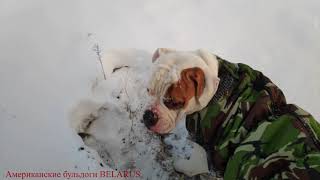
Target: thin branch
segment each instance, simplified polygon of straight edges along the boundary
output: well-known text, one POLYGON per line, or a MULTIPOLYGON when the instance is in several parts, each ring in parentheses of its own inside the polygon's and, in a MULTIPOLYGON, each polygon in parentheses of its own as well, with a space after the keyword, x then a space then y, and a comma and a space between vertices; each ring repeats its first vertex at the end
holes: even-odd
POLYGON ((102 61, 101 54, 101 50, 99 45, 97 44, 95 44, 93 48, 93 49, 96 53, 101 66, 102 72, 104 76, 105 81, 106 80, 106 76, 102 61))
MULTIPOLYGON (((129 118, 131 121, 131 125, 129 133, 129 138, 132 131, 133 133, 133 116, 136 112, 131 110, 130 101, 131 103, 130 97, 127 90, 129 75, 128 77, 129 71, 129 69, 127 69, 127 72, 125 78, 125 83, 124 90, 127 97, 128 98, 127 107, 126 106, 128 113, 129 111, 129 118)), ((129 66, 125 66, 123 67, 127 67, 129 66)))

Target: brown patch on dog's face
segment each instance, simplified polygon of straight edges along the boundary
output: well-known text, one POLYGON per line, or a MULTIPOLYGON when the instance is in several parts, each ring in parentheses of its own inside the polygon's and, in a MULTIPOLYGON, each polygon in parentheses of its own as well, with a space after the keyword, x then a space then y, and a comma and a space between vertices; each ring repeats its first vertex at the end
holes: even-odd
POLYGON ((195 97, 196 101, 198 101, 199 97, 202 95, 205 84, 205 77, 204 73, 200 68, 196 67, 192 68, 184 69, 181 73, 181 77, 178 82, 175 83, 170 86, 165 94, 164 99, 163 101, 167 108, 170 109, 175 110, 179 109, 184 108, 188 105, 189 100, 195 97))

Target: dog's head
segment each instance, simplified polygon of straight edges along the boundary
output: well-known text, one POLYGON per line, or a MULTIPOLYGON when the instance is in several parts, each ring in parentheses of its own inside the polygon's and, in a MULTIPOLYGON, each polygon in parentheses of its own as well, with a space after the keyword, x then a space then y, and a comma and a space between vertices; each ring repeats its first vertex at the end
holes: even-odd
POLYGON ((177 51, 172 49, 158 48, 154 54, 152 60, 154 64, 153 71, 150 81, 148 90, 153 99, 151 105, 145 112, 143 117, 145 125, 151 130, 160 134, 168 133, 174 128, 178 120, 185 115, 198 111, 205 107, 214 95, 218 87, 219 82, 218 73, 218 61, 215 55, 202 49, 195 51, 177 51))

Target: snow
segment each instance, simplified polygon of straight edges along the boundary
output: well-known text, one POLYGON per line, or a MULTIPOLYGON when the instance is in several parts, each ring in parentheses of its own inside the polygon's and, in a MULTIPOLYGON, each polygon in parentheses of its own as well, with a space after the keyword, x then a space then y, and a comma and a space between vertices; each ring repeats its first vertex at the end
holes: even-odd
MULTIPOLYGON (((0 80, 1 84, 0 97, 0 175, 4 175, 7 170, 26 171, 71 171, 101 168, 96 159, 88 158, 87 149, 79 151, 79 147, 84 145, 81 139, 70 126, 68 115, 69 109, 82 99, 91 96, 92 88, 104 98, 103 88, 94 85, 102 79, 101 69, 96 54, 92 49, 97 42, 103 50, 134 48, 109 59, 115 59, 119 56, 130 59, 137 53, 141 55, 141 59, 148 58, 157 47, 171 47, 183 50, 191 50, 201 48, 208 49, 229 61, 246 63, 262 71, 284 90, 289 102, 297 104, 311 113, 319 120, 318 103, 320 99, 320 86, 318 78, 320 74, 319 64, 320 32, 319 26, 320 2, 313 0, 306 1, 290 0, 279 1, 273 0, 267 2, 247 0, 243 1, 194 1, 188 0, 166 1, 98 1, 50 1, 34 0, 28 1, 0 0, 0 80)), ((107 74, 113 71, 111 67, 105 65, 107 74)), ((112 66, 122 66, 123 64, 113 61, 112 66)), ((126 73, 126 67, 118 72, 126 73)), ((140 64, 133 61, 129 65, 140 64)), ((134 109, 138 104, 131 104, 134 109)), ((101 54, 106 55, 108 51, 101 54)))
POLYGON ((86 98, 75 105, 70 113, 72 127, 78 132, 89 134, 91 135, 83 138, 85 145, 92 151, 98 151, 98 157, 94 157, 98 163, 102 163, 106 166, 114 170, 121 170, 136 169, 140 170, 144 179, 152 179, 152 177, 157 177, 157 179, 167 179, 175 174, 173 167, 173 160, 169 154, 164 152, 163 145, 159 136, 152 133, 146 128, 142 121, 142 116, 150 101, 147 95, 147 91, 148 77, 150 76, 151 58, 150 53, 144 51, 128 50, 106 52, 102 59, 102 64, 104 65, 106 74, 106 80, 102 79, 98 79, 93 88, 92 86, 92 95, 86 98))

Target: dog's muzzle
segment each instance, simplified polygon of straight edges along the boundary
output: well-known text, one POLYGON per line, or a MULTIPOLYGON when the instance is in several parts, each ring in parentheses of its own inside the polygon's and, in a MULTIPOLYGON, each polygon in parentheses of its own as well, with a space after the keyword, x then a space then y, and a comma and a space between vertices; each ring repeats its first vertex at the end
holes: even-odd
POLYGON ((151 128, 152 126, 156 125, 157 121, 158 123, 159 118, 157 114, 156 114, 151 110, 146 110, 144 113, 143 118, 144 124, 145 124, 147 128, 151 128))

